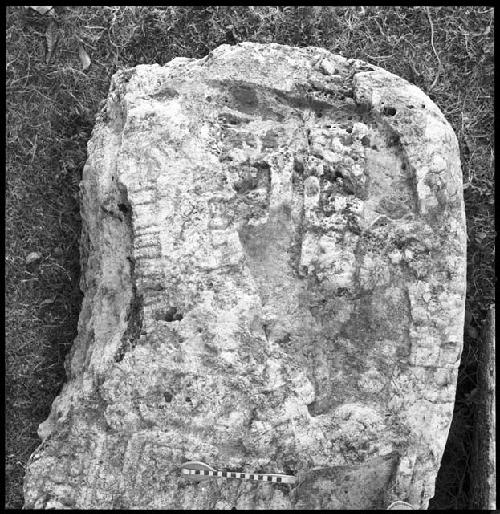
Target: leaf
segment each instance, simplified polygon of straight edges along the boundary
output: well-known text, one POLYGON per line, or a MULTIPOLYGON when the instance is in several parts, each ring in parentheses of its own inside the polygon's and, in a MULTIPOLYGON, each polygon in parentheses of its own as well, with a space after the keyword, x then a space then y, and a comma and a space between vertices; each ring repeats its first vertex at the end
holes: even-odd
POLYGON ((89 56, 85 50, 82 43, 79 43, 79 57, 82 67, 84 71, 89 68, 90 64, 91 64, 91 60, 89 56))
POLYGON ((29 8, 36 11, 40 14, 43 15, 47 13, 53 9, 53 6, 26 6, 24 7, 29 8))
POLYGON ((51 61, 52 54, 57 42, 58 36, 58 27, 57 23, 52 19, 47 28, 46 35, 47 52, 46 57, 46 62, 47 64, 51 61))
POLYGON ((467 328, 467 334, 470 338, 475 339, 477 339, 479 334, 478 330, 474 327, 470 326, 468 327, 467 328))
POLYGON ((31 264, 39 262, 42 258, 42 255, 38 252, 31 252, 26 258, 26 264, 30 265, 31 264))
POLYGON ((475 237, 476 242, 481 243, 487 236, 487 234, 482 232, 480 232, 476 234, 475 237))
POLYGON ((482 49, 485 54, 489 54, 493 55, 494 51, 494 43, 492 40, 484 45, 482 49))
POLYGON ((40 302, 39 307, 40 308, 44 306, 53 304, 55 302, 56 298, 55 295, 53 298, 42 300, 44 301, 40 302))

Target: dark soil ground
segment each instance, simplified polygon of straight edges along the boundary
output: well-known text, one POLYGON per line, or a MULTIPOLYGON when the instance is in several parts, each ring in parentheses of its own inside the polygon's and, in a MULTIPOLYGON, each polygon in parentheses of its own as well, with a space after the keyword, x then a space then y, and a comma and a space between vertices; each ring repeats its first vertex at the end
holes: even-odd
POLYGON ((111 76, 119 68, 145 63, 165 63, 177 56, 201 58, 220 44, 245 41, 272 42, 300 46, 319 46, 348 57, 356 57, 383 67, 419 86, 436 102, 454 128, 460 143, 468 233, 468 263, 465 344, 459 375, 455 414, 431 509, 467 509, 471 504, 471 459, 480 330, 489 305, 494 302, 494 165, 493 138, 494 14, 492 6, 454 7, 309 7, 239 6, 171 7, 95 6, 55 7, 55 17, 19 6, 6 7, 6 306, 6 508, 19 508, 23 505, 22 483, 26 461, 39 443, 36 427, 46 418, 65 378, 63 361, 76 333, 80 306, 78 241, 80 232, 78 185, 86 158, 86 147, 101 100, 106 98, 111 76), (92 64, 83 70, 87 55, 92 64), (45 45, 55 43, 49 54, 45 45))

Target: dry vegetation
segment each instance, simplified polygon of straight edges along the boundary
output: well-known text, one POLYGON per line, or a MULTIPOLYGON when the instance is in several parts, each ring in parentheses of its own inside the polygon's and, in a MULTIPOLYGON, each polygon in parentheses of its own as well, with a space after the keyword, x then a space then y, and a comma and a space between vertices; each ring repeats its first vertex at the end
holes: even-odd
POLYGON ((28 456, 38 446, 37 425, 47 417, 51 404, 65 379, 63 360, 76 333, 80 305, 78 244, 80 229, 78 185, 86 158, 86 147, 101 99, 106 98, 111 75, 119 68, 157 62, 163 64, 176 56, 202 57, 220 44, 244 41, 273 42, 301 46, 313 45, 377 64, 419 86, 438 104, 456 131, 461 149, 468 232, 468 274, 465 342, 453 425, 431 508, 467 508, 470 503, 470 459, 475 398, 470 393, 476 385, 477 355, 480 329, 489 304, 494 302, 494 252, 493 53, 494 23, 492 7, 299 7, 243 6, 171 7, 95 6, 55 7, 55 18, 18 6, 6 7, 6 122, 7 128, 6 187, 6 508, 22 507, 22 480, 28 456), (52 19, 52 34, 59 40, 48 63, 45 48, 47 30, 52 19), (79 57, 79 40, 93 62, 84 72, 79 57), (26 257, 33 251, 40 253, 40 261, 27 264, 26 257))

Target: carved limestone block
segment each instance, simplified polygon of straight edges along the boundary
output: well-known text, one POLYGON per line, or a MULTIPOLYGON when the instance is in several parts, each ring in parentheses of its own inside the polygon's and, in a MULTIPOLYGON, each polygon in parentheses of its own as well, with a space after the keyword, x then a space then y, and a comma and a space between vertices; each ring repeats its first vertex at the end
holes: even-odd
POLYGON ((78 334, 66 363, 68 380, 39 431, 43 442, 30 459, 25 482, 25 507, 208 509, 223 508, 384 508, 398 500, 425 510, 432 495, 452 416, 464 321, 466 233, 457 137, 439 109, 420 89, 383 69, 317 48, 295 48, 274 44, 221 45, 201 60, 177 58, 165 65, 142 65, 119 72, 113 77, 106 106, 100 114, 88 146, 88 158, 81 185, 82 238, 81 245, 83 303, 78 334), (186 480, 179 470, 184 461, 203 462, 211 469, 250 473, 295 475, 296 485, 214 477, 200 482, 186 480))

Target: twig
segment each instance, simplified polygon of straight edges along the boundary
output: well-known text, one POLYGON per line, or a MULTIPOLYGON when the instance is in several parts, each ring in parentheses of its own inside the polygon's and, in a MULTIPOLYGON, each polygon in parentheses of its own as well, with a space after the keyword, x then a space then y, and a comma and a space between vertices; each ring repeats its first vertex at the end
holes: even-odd
POLYGON ((394 57, 393 55, 379 56, 372 56, 368 54, 365 54, 365 56, 371 59, 376 60, 384 60, 389 59, 394 57))
POLYGON ((30 163, 34 163, 33 162, 35 158, 37 147, 37 142, 38 134, 35 135, 35 140, 33 144, 32 156, 31 157, 30 163))
POLYGON ((425 7, 427 15, 427 16, 429 20, 431 31, 431 45, 434 53, 438 62, 438 69, 435 77, 433 82, 429 88, 428 87, 428 92, 429 92, 434 88, 437 83, 442 68, 442 64, 439 56, 434 45, 434 31, 433 22, 430 14, 430 10, 428 6, 425 7))

